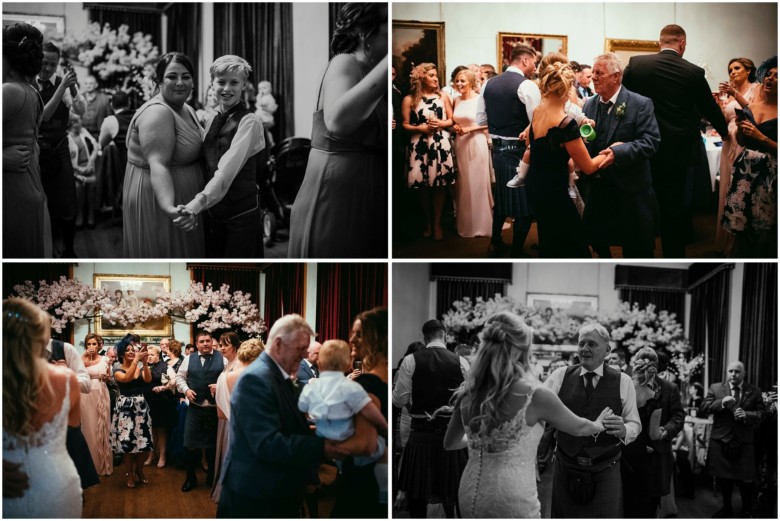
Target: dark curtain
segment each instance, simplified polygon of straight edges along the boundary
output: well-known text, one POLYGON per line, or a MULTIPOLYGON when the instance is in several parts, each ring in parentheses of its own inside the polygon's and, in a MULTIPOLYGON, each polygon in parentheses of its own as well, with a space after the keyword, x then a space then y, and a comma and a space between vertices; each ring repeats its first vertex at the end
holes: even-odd
MULTIPOLYGON (((2 286, 3 288, 3 299, 12 296, 18 296, 14 290, 14 286, 25 283, 29 279, 37 288, 42 280, 48 283, 54 282, 59 280, 62 275, 68 278, 72 278, 72 263, 4 263, 3 268, 2 286)), ((73 343, 73 325, 69 323, 60 334, 52 330, 52 337, 61 340, 73 343)), ((89 283, 92 281, 85 281, 89 283)))
MULTIPOLYGON (((194 77, 196 81, 200 78, 199 71, 200 54, 201 18, 202 9, 200 3, 171 3, 166 11, 167 19, 167 40, 166 45, 169 52, 180 52, 189 57, 195 71, 194 77)), ((204 94, 205 88, 200 88, 204 94)))
POLYGON ((387 281, 387 264, 319 263, 317 269, 317 330, 319 342, 331 339, 348 340, 353 319, 358 313, 380 306, 388 306, 387 281))
POLYGON ((214 10, 215 57, 230 54, 241 56, 249 62, 253 70, 249 81, 256 86, 259 81, 268 80, 272 86, 272 92, 279 106, 275 116, 275 125, 271 130, 276 143, 294 134, 293 57, 292 38, 292 3, 215 3, 214 10))
POLYGON ((708 347, 706 361, 711 382, 706 383, 722 381, 725 376, 726 358, 726 345, 728 330, 728 318, 730 298, 731 280, 733 265, 724 267, 702 282, 691 288, 690 292, 692 296, 689 340, 692 346, 693 355, 705 353, 705 347, 708 347))
MULTIPOLYGON (((105 23, 109 23, 112 29, 118 29, 119 26, 124 24, 129 26, 129 33, 133 34, 140 31, 145 35, 149 33, 152 37, 152 43, 161 48, 161 14, 155 9, 146 10, 113 4, 93 4, 85 3, 84 7, 89 9, 89 18, 91 22, 99 22, 102 27, 105 23)), ((185 27, 181 26, 180 31, 185 27)))
POLYGON ((497 294, 503 295, 505 293, 506 283, 501 281, 473 279, 437 279, 437 297, 436 316, 440 317, 451 308, 453 302, 467 296, 473 300, 480 296, 486 300, 493 297, 497 294))
POLYGON ((260 270, 256 268, 244 268, 225 266, 211 266, 200 265, 196 266, 187 266, 192 272, 192 280, 195 282, 201 282, 205 286, 210 283, 215 290, 218 290, 222 284, 227 284, 230 288, 230 292, 240 291, 251 294, 251 301, 258 304, 258 297, 260 270))
POLYGON ((303 315, 305 311, 306 264, 296 263, 286 263, 284 264, 274 264, 265 270, 265 307, 263 319, 269 331, 275 321, 283 315, 293 313, 303 315))
MULTIPOLYGON (((329 47, 334 34, 340 11, 345 4, 346 3, 331 2, 327 5, 329 5, 329 47)), ((333 58, 333 52, 329 51, 330 58, 333 58)))
POLYGON ((656 307, 656 311, 666 311, 676 314, 678 323, 685 324, 685 291, 673 291, 661 289, 637 288, 621 288, 619 291, 619 297, 621 301, 628 302, 632 305, 637 302, 640 309, 644 309, 648 304, 654 304, 656 307))
POLYGON ((745 364, 746 379, 759 387, 764 391, 770 391, 772 385, 777 383, 778 341, 777 309, 778 288, 777 265, 773 263, 745 263, 744 270, 739 355, 739 360, 745 364))

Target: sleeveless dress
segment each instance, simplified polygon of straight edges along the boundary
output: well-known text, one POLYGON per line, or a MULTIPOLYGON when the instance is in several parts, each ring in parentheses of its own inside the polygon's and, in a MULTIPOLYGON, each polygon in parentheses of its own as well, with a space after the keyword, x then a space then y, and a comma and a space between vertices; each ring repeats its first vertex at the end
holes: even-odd
POLYGON ((21 468, 28 476, 30 486, 21 498, 3 498, 3 517, 10 518, 80 518, 82 514, 82 492, 79 475, 73 462, 66 449, 67 422, 70 409, 70 383, 68 379, 62 404, 58 413, 37 431, 25 436, 15 436, 3 431, 3 459, 15 463, 21 463, 21 468))
POLYGON ((188 122, 163 101, 160 94, 147 102, 138 109, 130 123, 127 139, 128 156, 123 191, 123 246, 124 258, 203 258, 205 250, 202 219, 199 219, 199 226, 192 231, 186 232, 176 227, 158 206, 152 187, 149 165, 142 153, 137 125, 137 121, 147 108, 153 105, 164 105, 174 114, 176 143, 169 169, 174 189, 174 205, 189 203, 206 185, 200 158, 202 131, 192 108, 185 104, 189 118, 188 122))
MULTIPOLYGON (((153 451, 152 428, 152 422, 148 405, 143 394, 146 384, 140 375, 136 379, 126 383, 117 382, 121 394, 117 399, 113 419, 110 438, 113 451, 119 453, 136 453, 153 451)), ((125 371, 117 365, 114 374, 119 370, 125 371)))
POLYGON ((556 127, 550 128, 545 136, 535 139, 532 125, 530 130, 531 162, 525 184, 526 194, 537 222, 540 258, 592 258, 588 245, 584 226, 576 207, 568 192, 569 177, 567 164, 570 156, 562 144, 580 138, 579 129, 575 121, 568 116, 556 127))
POLYGON ((3 178, 3 247, 4 256, 8 258, 52 258, 52 248, 51 223, 40 172, 38 136, 43 108, 42 100, 37 90, 27 83, 19 82, 15 83, 24 91, 24 100, 18 111, 3 121, 2 139, 4 148, 13 145, 25 145, 30 149, 31 157, 28 167, 21 171, 4 170, 2 174, 3 178))
MULTIPOLYGON (((778 173, 777 158, 768 153, 750 149, 748 145, 738 156, 734 162, 731 173, 731 185, 725 201, 725 205, 721 222, 724 229, 735 235, 743 235, 753 243, 770 245, 777 242, 777 179, 778 173)), ((757 130, 776 142, 778 137, 777 117, 757 125, 757 130)), ((776 256, 778 252, 774 251, 767 256, 776 256)))
POLYGON ((380 102, 366 120, 348 135, 338 135, 329 131, 325 125, 319 94, 313 120, 311 147, 304 179, 291 211, 290 235, 288 258, 385 258, 387 254, 387 231, 388 227, 387 102, 380 102))
POLYGON ((216 503, 219 503, 222 487, 221 475, 223 462, 229 448, 230 434, 230 402, 231 396, 227 384, 227 376, 232 369, 226 370, 219 376, 216 384, 215 401, 216 405, 220 408, 226 417, 226 419, 219 419, 218 424, 214 470, 214 474, 215 478, 212 486, 211 493, 212 500, 216 503))
MULTIPOLYGON (((441 128, 432 134, 416 133, 411 134, 409 148, 410 152, 409 156, 410 166, 408 174, 408 184, 412 189, 427 186, 436 187, 451 185, 455 182, 455 171, 449 131, 441 128)), ((427 123, 429 117, 434 116, 439 119, 444 119, 446 115, 443 100, 438 96, 428 98, 423 97, 410 114, 410 124, 415 126, 427 123)))
POLYGON ((538 382, 533 382, 524 404, 513 418, 496 427, 489 433, 482 432, 476 433, 467 428, 469 460, 461 479, 459 490, 459 504, 463 518, 539 518, 541 514, 537 491, 535 466, 538 446, 545 428, 540 421, 530 428, 526 423, 526 412, 536 390, 542 385, 538 382))
POLYGON ((110 475, 113 471, 113 456, 109 442, 110 430, 110 397, 106 383, 99 378, 108 372, 108 359, 102 356, 100 362, 85 368, 90 376, 90 393, 81 395, 80 411, 81 415, 81 429, 88 446, 95 467, 99 475, 110 475))
MULTIPOLYGON (((462 237, 472 237, 479 236, 490 237, 492 233, 492 214, 493 200, 489 168, 490 160, 490 152, 485 131, 481 131, 457 136, 454 150, 457 163, 456 204, 457 211, 456 220, 458 234, 462 237)), ((468 100, 460 99, 456 101, 453 116, 454 121, 462 127, 476 126, 478 95, 468 100)))

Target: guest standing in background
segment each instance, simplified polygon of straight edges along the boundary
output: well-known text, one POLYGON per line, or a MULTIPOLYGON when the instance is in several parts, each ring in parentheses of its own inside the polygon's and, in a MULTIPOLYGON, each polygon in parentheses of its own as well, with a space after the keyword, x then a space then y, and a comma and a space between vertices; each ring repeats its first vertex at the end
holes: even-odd
MULTIPOLYGON (((152 423, 153 444, 157 449, 159 456, 157 467, 161 468, 165 467, 167 460, 166 456, 168 440, 168 435, 175 421, 174 402, 174 396, 172 392, 175 386, 175 373, 161 357, 161 351, 159 347, 149 345, 148 352, 148 364, 150 368, 152 377, 145 392, 145 397, 149 405, 150 415, 152 423)), ((151 451, 143 466, 148 466, 152 464, 155 456, 155 451, 151 451)))
POLYGON ((44 108, 41 96, 31 84, 36 75, 41 71, 43 59, 43 38, 39 30, 29 24, 17 24, 3 28, 3 133, 3 256, 11 258, 39 258, 52 257, 51 219, 43 186, 41 180, 39 138, 39 128, 44 108))
POLYGON ((327 66, 318 93, 312 133, 312 146, 303 183, 296 198, 291 214, 289 258, 369 258, 386 257, 388 220, 387 123, 387 75, 388 71, 387 42, 387 3, 348 3, 341 7, 331 45, 334 57, 327 66))
POLYGON ((80 117, 71 113, 68 135, 68 144, 71 162, 76 183, 76 210, 75 225, 77 230, 83 229, 86 213, 86 221, 89 229, 94 229, 97 197, 97 170, 98 144, 94 137, 83 126, 80 117))
POLYGON ((88 75, 84 80, 83 86, 84 88, 85 110, 82 116, 82 123, 85 129, 93 136, 97 138, 103 122, 107 116, 113 114, 109 96, 104 93, 97 90, 98 84, 97 80, 93 75, 88 75))
POLYGON ((160 92, 139 108, 130 124, 128 139, 128 162, 125 175, 123 194, 123 254, 129 258, 199 258, 205 255, 205 242, 200 218, 180 211, 178 207, 191 201, 204 187, 203 171, 200 162, 202 131, 192 108, 185 103, 193 88, 194 71, 190 60, 183 53, 166 53, 156 65, 156 84, 160 92))
POLYGON ((432 237, 436 240, 442 240, 443 234, 441 219, 446 192, 444 188, 455 183, 455 170, 448 127, 452 127, 452 110, 449 97, 440 95, 436 65, 432 63, 424 63, 415 67, 412 72, 410 92, 403 100, 402 108, 403 118, 403 128, 410 134, 409 157, 408 186, 417 190, 420 203, 425 219, 424 238, 432 237))
POLYGON ((455 187, 457 215, 456 220, 458 234, 462 237, 490 236, 492 227, 492 210, 493 202, 489 169, 490 161, 490 151, 488 146, 487 125, 477 125, 476 118, 479 95, 476 77, 471 70, 465 69, 456 74, 454 85, 460 95, 455 99, 453 111, 453 130, 457 133, 455 151, 455 155, 458 167, 457 180, 455 187))
POLYGON ((130 102, 128 94, 122 91, 117 91, 111 101, 114 113, 103 120, 99 135, 99 147, 102 152, 111 144, 115 145, 117 152, 117 156, 113 161, 109 162, 104 159, 104 168, 99 173, 99 187, 98 200, 107 209, 113 209, 117 206, 121 206, 124 177, 127 163, 127 136, 130 123, 137 111, 130 108, 130 102))
POLYGON ((113 471, 113 456, 110 444, 110 398, 106 382, 111 378, 111 371, 108 358, 97 354, 101 338, 94 333, 90 333, 84 338, 85 350, 82 359, 90 378, 90 392, 81 398, 81 429, 90 451, 92 460, 99 475, 110 475, 113 471))

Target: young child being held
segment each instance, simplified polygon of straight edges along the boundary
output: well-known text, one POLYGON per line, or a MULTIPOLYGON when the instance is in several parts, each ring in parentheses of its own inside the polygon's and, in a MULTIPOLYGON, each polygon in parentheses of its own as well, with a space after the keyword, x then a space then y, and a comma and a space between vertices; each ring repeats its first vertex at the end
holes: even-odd
MULTIPOLYGON (((344 373, 351 370, 350 357, 350 348, 346 342, 339 340, 328 340, 322 346, 319 353, 318 366, 320 370, 320 377, 312 380, 304 387, 299 399, 299 409, 310 416, 316 426, 316 432, 318 436, 336 441, 346 440, 355 433, 354 416, 361 414, 381 431, 387 431, 388 425, 380 410, 371 400, 364 388, 359 384, 347 378, 344 373)), ((386 447, 386 443, 382 437, 378 437, 377 450, 373 456, 355 458, 355 465, 366 465, 381 457, 386 447)))

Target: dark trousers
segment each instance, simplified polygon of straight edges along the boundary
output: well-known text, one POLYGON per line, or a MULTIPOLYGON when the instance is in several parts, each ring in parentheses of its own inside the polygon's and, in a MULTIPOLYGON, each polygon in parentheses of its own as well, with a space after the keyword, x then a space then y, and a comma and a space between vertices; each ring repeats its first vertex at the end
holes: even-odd
POLYGON ((660 228, 663 257, 668 258, 685 258, 686 254, 685 250, 686 234, 690 227, 690 215, 684 209, 685 193, 684 187, 688 173, 689 151, 685 144, 679 145, 663 142, 657 155, 650 159, 653 176, 653 187, 658 201, 660 216, 660 228))
POLYGON ((227 487, 223 487, 221 493, 216 515, 217 518, 301 518, 301 501, 293 498, 278 498, 273 501, 261 501, 255 498, 240 494, 227 487))
POLYGON ((75 181, 67 139, 63 139, 58 144, 53 146, 42 143, 39 158, 42 184, 47 198, 48 207, 51 218, 52 237, 54 242, 54 257, 75 258, 74 244, 75 234, 75 221, 77 201, 75 181))
MULTIPOLYGON (((185 449, 185 459, 187 475, 187 478, 192 481, 196 481, 196 471, 201 461, 201 454, 200 449, 185 449)), ((207 482, 213 482, 214 476, 214 470, 216 454, 216 448, 205 448, 204 450, 206 455, 207 465, 207 482)))
POLYGON ((263 243, 262 214, 260 207, 227 221, 220 220, 211 216, 209 212, 205 212, 206 240, 206 255, 210 258, 264 258, 263 243))
POLYGON ((716 478, 722 494, 724 508, 730 510, 732 507, 732 498, 734 485, 736 482, 739 488, 742 501, 742 512, 750 512, 752 509, 752 497, 753 487, 752 483, 723 478, 716 478))
MULTIPOLYGON (((424 519, 427 518, 427 512, 428 500, 424 499, 408 499, 410 518, 424 519)), ((445 512, 446 518, 455 518, 455 505, 442 504, 443 508, 445 512)))

